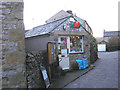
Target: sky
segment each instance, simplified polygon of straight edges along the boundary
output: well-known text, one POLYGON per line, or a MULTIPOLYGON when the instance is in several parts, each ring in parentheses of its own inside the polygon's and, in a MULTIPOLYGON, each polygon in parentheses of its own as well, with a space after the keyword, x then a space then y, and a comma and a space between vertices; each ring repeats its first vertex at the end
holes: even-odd
POLYGON ((70 10, 79 17, 87 21, 90 27, 92 28, 93 32, 93 36, 96 37, 102 37, 103 35, 103 30, 108 31, 117 31, 118 29, 118 4, 119 0, 24 0, 24 18, 25 30, 28 30, 33 28, 33 27, 45 24, 45 21, 49 19, 51 17, 57 13, 62 10, 66 10, 64 11, 70 10))

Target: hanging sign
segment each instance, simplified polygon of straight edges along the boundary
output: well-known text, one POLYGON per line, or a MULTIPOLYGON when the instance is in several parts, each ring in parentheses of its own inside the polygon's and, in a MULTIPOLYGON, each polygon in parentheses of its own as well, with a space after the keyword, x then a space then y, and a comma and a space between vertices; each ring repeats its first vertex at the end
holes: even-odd
POLYGON ((73 26, 75 27, 73 28, 79 28, 80 27, 80 23, 78 22, 74 22, 73 26))
POLYGON ((69 26, 72 28, 79 28, 81 26, 81 22, 75 21, 77 22, 75 22, 69 26))

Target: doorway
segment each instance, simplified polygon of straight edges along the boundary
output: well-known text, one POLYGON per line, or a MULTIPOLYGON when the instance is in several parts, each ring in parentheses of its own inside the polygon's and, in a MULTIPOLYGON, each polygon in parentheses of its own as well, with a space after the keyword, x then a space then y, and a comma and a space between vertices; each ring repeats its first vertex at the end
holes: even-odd
POLYGON ((69 69, 70 68, 69 61, 69 46, 70 40, 68 36, 59 36, 58 39, 58 55, 59 61, 59 65, 62 69, 63 70, 69 69))

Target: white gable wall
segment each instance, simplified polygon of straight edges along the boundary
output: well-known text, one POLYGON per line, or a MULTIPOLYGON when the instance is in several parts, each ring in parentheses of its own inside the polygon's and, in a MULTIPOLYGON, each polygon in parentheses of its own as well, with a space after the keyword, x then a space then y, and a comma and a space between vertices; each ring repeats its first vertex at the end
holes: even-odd
POLYGON ((106 44, 98 44, 98 51, 106 51, 106 44))

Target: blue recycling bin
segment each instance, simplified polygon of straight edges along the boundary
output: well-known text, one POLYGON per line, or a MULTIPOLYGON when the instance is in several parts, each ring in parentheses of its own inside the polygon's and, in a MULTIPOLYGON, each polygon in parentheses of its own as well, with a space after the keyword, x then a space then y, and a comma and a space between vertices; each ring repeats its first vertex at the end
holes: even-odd
POLYGON ((78 64, 79 69, 86 69, 84 68, 88 67, 88 65, 87 58, 80 60, 76 60, 76 61, 78 64))

